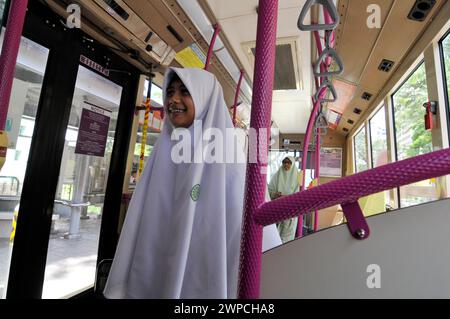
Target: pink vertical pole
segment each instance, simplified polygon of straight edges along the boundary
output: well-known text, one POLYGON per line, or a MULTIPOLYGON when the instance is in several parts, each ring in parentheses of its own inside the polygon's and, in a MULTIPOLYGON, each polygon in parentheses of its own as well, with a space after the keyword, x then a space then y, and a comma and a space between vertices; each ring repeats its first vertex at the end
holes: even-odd
MULTIPOLYGON (((304 191, 306 189, 305 180, 306 176, 305 175, 307 160, 308 151, 308 147, 311 137, 314 121, 317 113, 320 106, 320 102, 326 94, 326 89, 319 93, 319 99, 313 103, 314 106, 309 120, 305 136, 303 147, 302 161, 302 165, 301 169, 303 173, 302 180, 301 191, 304 191)), ((313 34, 315 38, 316 45, 318 49, 319 56, 323 51, 320 35, 318 31, 314 31, 313 34)), ((297 226, 296 237, 302 237, 303 233, 303 217, 299 216, 298 222, 297 226)), ((324 17, 325 23, 330 24, 334 22, 330 15, 328 11, 324 7, 324 17)), ((321 64, 321 70, 324 71, 328 66, 331 62, 331 58, 327 57, 324 63, 321 64)), ((335 34, 333 29, 331 36, 330 46, 334 48, 335 40, 335 34)), ((327 34, 325 30, 325 42, 326 40, 327 34)), ((315 224, 317 219, 315 217, 315 224)), ((316 83, 317 86, 317 80, 316 83)))
POLYGON ((221 29, 219 24, 216 24, 212 27, 214 27, 214 31, 209 47, 208 51, 204 68, 204 70, 208 70, 212 54, 213 54, 213 50, 216 39, 221 29))
POLYGON ((5 127, 13 81, 14 73, 19 47, 27 8, 28 0, 12 0, 8 17, 5 35, 0 58, 0 131, 4 131, 5 127))
MULTIPOLYGON (((262 245, 262 226, 256 224, 253 218, 259 206, 265 202, 267 166, 267 160, 262 161, 261 157, 266 160, 270 134, 266 134, 263 140, 258 133, 258 152, 257 163, 248 162, 246 179, 242 235, 238 287, 238 299, 253 299, 259 297, 262 245), (265 149, 265 154, 259 154, 261 149, 265 149)), ((275 56, 275 52, 278 6, 278 0, 260 0, 259 5, 255 59, 255 64, 251 118, 250 127, 259 133, 261 129, 269 130, 271 122, 271 115, 275 56)))
POLYGON ((242 80, 244 74, 244 70, 242 68, 240 71, 240 75, 237 86, 236 91, 234 102, 233 117, 233 125, 236 126, 236 122, 237 104, 238 100, 240 91, 240 88, 242 80))
MULTIPOLYGON (((316 135, 315 156, 315 178, 317 181, 317 186, 321 185, 320 184, 320 141, 321 143, 320 129, 317 129, 316 135)), ((316 210, 314 214, 314 232, 317 232, 318 228, 318 211, 316 210)))
MULTIPOLYGON (((313 109, 310 116, 307 127, 305 137, 303 144, 303 150, 301 168, 302 173, 303 171, 302 178, 301 191, 304 191, 306 188, 305 182, 306 176, 306 168, 307 162, 308 148, 311 137, 314 124, 315 118, 320 106, 321 101, 326 93, 326 87, 319 93, 319 99, 313 103, 313 109)), ((296 237, 302 237, 303 233, 303 217, 299 215, 297 227, 296 237)))
MULTIPOLYGON (((334 23, 334 22, 331 16, 324 6, 323 10, 325 23, 326 24, 330 24, 334 23)), ((331 40, 329 45, 333 48, 335 44, 335 31, 333 30, 329 31, 325 31, 325 42, 328 35, 327 32, 331 32, 331 40)), ((325 62, 327 67, 329 66, 331 62, 331 58, 329 57, 327 57, 325 62)))
MULTIPOLYGON (((303 147, 302 160, 301 170, 303 174, 302 175, 302 181, 300 190, 303 191, 306 189, 306 169, 308 152, 308 148, 313 128, 314 121, 317 113, 320 106, 320 98, 317 102, 313 100, 313 109, 310 116, 307 126, 303 147)), ((319 57, 323 50, 320 38, 320 35, 318 31, 314 31, 313 33, 318 51, 319 57)), ((303 216, 299 216, 297 226, 296 237, 302 237, 303 233, 303 216)), ((317 78, 315 78, 316 87, 319 88, 319 83, 317 78)), ((322 63, 321 69, 324 67, 322 63)), ((321 94, 320 97, 324 97, 321 94)))

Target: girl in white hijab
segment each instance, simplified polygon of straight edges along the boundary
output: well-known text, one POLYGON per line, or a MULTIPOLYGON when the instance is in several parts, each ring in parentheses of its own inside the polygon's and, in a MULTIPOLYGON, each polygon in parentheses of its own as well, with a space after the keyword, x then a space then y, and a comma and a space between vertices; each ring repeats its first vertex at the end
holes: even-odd
MULTIPOLYGON (((272 178, 269 184, 268 188, 271 200, 274 200, 280 197, 298 192, 299 188, 298 173, 295 163, 295 159, 289 156, 282 160, 282 166, 272 178)), ((295 239, 295 235, 297 226, 298 218, 296 217, 278 223, 277 226, 279 232, 283 243, 295 239)))
MULTIPOLYGON (((207 143, 204 136, 206 129, 217 128, 225 137, 227 128, 232 129, 233 125, 223 97, 222 88, 213 74, 199 69, 186 69, 170 68, 166 73, 163 91, 166 114, 164 126, 133 195, 128 211, 104 293, 106 298, 236 298, 237 287, 246 163, 209 163, 194 161, 175 164, 173 154, 179 141, 170 139, 179 128, 186 128, 190 133, 191 148, 182 152, 191 151, 190 158, 202 153, 207 143), (194 135, 194 128, 197 124, 201 121, 203 132, 194 135)), ((273 243, 263 243, 263 247, 270 248, 280 243, 272 234, 273 243)), ((238 160, 242 155, 245 161, 244 149, 238 146, 235 150, 238 160)))

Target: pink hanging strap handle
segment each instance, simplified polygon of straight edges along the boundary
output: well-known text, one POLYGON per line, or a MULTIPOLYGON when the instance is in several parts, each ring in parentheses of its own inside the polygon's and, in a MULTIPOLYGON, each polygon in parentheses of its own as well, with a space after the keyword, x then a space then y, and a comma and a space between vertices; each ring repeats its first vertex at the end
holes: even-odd
POLYGON ((209 47, 208 51, 204 68, 204 70, 208 70, 209 68, 211 58, 213 53, 213 49, 215 44, 216 39, 221 29, 219 24, 216 24, 212 27, 214 27, 214 31, 209 47))
POLYGON ((15 69, 25 17, 27 8, 28 0, 12 0, 11 3, 6 28, 3 45, 0 58, 0 131, 4 131, 5 127, 7 116, 15 69))

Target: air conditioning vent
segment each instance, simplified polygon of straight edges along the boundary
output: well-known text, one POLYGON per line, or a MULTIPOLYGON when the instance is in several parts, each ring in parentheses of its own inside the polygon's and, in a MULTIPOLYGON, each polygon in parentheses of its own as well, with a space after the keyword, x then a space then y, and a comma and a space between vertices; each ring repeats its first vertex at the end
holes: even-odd
POLYGON ((184 40, 174 28, 170 25, 169 24, 166 28, 180 43, 184 41, 184 40))
POLYGON ((347 128, 343 128, 344 133, 345 132, 349 132, 349 129, 347 128))
POLYGON ((363 99, 367 101, 371 101, 369 100, 371 99, 373 95, 367 92, 364 92, 362 96, 362 100, 363 99))
POLYGON ((356 114, 358 114, 358 115, 362 113, 362 110, 358 108, 355 108, 353 112, 356 114))
MULTIPOLYGON (((298 90, 302 89, 302 85, 300 75, 298 63, 300 59, 297 48, 297 38, 281 38, 277 39, 276 46, 275 69, 274 76, 274 90, 298 90)), ((244 49, 247 53, 250 63, 254 66, 255 56, 255 42, 243 44, 244 49)))
POLYGON ((395 62, 389 60, 383 59, 378 68, 380 71, 387 72, 391 71, 392 67, 394 66, 395 62))
POLYGON ((430 12, 433 8, 436 3, 436 0, 417 0, 415 3, 408 16, 408 19, 421 22, 425 20, 430 12))
POLYGON ((118 15, 124 19, 125 20, 129 19, 129 15, 116 1, 112 0, 103 0, 109 7, 111 9, 118 15))
POLYGON ((353 125, 354 123, 354 121, 350 119, 347 121, 348 124, 353 125))

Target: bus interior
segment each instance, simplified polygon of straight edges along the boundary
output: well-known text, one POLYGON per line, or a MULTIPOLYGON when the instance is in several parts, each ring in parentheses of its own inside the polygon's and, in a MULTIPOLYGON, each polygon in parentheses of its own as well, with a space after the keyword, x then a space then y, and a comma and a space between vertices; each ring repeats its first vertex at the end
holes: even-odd
MULTIPOLYGON (((1 82, 9 64, 12 87, 8 95, 0 88, 0 109, 7 135, 6 160, 0 172, 0 298, 36 298, 40 299, 95 298, 102 293, 131 196, 164 124, 163 91, 164 73, 168 67, 206 68, 219 79, 233 124, 247 134, 254 125, 268 129, 267 184, 286 156, 294 156, 301 190, 289 201, 262 206, 249 223, 268 225, 295 215, 300 216, 296 239, 268 251, 257 258, 244 258, 238 298, 450 298, 449 248, 450 166, 449 140, 450 132, 450 2, 445 0, 51 0, 0 0, 1 33, 0 48, 6 47, 9 37, 20 37, 16 59, 7 61, 8 50, 1 50, 1 82), (83 153, 82 122, 90 122, 87 110, 100 114, 110 122, 101 133, 102 147, 83 153), (270 107, 260 108, 260 94, 272 95, 270 107), (367 278, 380 270, 383 278, 381 286, 367 278), (276 215, 284 207, 289 214, 276 215)), ((258 234, 242 239, 242 246, 250 250, 258 234)))

